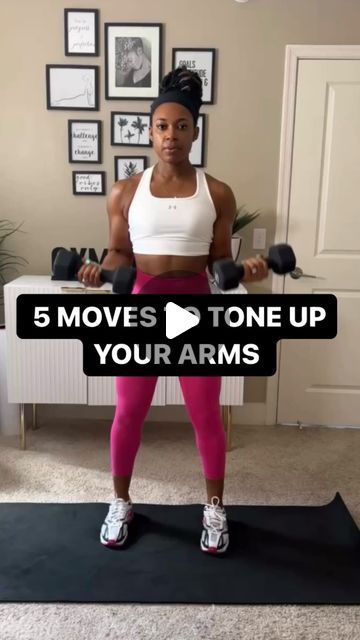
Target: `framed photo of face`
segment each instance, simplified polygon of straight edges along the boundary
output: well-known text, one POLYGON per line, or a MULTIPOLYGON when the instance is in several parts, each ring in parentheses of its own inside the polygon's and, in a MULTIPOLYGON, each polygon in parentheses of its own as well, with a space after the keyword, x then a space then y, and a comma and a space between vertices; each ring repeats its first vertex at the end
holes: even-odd
POLYGON ((132 177, 133 176, 144 171, 148 165, 148 158, 145 156, 114 156, 115 168, 115 181, 132 177))
POLYGON ((197 72, 202 80, 203 90, 203 104, 214 104, 214 83, 216 50, 213 48, 209 49, 199 48, 173 48, 172 53, 172 63, 173 69, 183 66, 187 67, 191 71, 197 72))
POLYGON ((99 110, 99 101, 98 84, 99 66, 75 65, 55 65, 47 64, 46 70, 47 109, 78 110, 99 110))
POLYGON ((99 56, 99 45, 98 22, 99 10, 95 9, 64 9, 64 29, 65 51, 66 56, 82 55, 87 56, 99 56))
POLYGON ((137 112, 111 112, 111 145, 136 146, 153 146, 149 136, 150 118, 150 114, 137 112))
POLYGON ((68 154, 70 163, 101 163, 101 121, 97 120, 68 120, 68 154))
POLYGON ((147 23, 105 23, 105 98, 124 100, 132 99, 147 100, 157 98, 162 73, 162 24, 158 23, 153 24, 147 23))
POLYGON ((205 144, 206 122, 206 118, 205 114, 200 114, 198 120, 197 125, 199 128, 199 135, 197 140, 193 143, 191 151, 189 155, 189 159, 192 165, 196 167, 205 167, 205 144))
POLYGON ((99 195, 105 195, 105 171, 72 171, 73 189, 73 195, 90 195, 94 196, 99 195))

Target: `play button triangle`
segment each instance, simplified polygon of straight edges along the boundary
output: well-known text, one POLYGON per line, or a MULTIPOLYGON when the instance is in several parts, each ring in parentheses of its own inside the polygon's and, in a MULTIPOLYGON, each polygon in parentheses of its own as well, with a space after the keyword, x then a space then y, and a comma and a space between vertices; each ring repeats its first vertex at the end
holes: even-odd
POLYGON ((168 339, 172 339, 185 332, 195 326, 199 324, 199 318, 194 314, 172 302, 168 302, 165 307, 166 315, 166 336, 168 339))

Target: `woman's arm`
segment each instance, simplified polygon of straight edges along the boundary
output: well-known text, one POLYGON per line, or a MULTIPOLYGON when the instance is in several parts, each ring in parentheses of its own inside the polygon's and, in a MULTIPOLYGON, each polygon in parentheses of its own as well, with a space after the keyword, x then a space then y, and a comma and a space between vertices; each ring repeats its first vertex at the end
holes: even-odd
MULTIPOLYGON (((235 197, 230 187, 224 183, 218 182, 218 186, 212 191, 212 195, 217 212, 217 218, 214 224, 213 231, 213 240, 209 250, 208 265, 209 272, 213 275, 212 267, 215 261, 224 258, 232 260, 231 240, 233 224, 236 214, 237 209, 235 197)), ((268 274, 268 267, 266 261, 262 258, 253 257, 241 262, 244 267, 244 276, 241 282, 251 282, 260 281, 266 278, 268 274)))
MULTIPOLYGON (((107 209, 109 224, 109 237, 108 252, 101 265, 101 268, 113 270, 120 266, 131 266, 134 259, 131 241, 129 236, 128 223, 124 215, 125 206, 130 197, 129 189, 127 180, 122 180, 114 184, 107 201, 107 209)), ((103 284, 100 279, 100 274, 101 270, 99 265, 93 264, 88 265, 84 264, 78 272, 78 280, 89 286, 99 287, 103 284)))
POLYGON ((109 224, 109 238, 108 253, 103 262, 101 267, 112 270, 120 266, 130 266, 133 262, 134 256, 129 234, 128 222, 124 215, 124 207, 126 200, 129 195, 126 185, 126 181, 119 181, 113 186, 107 202, 107 209, 109 224))
POLYGON ((224 258, 232 259, 231 241, 233 224, 236 213, 236 203, 234 195, 230 187, 223 183, 218 183, 217 187, 212 189, 212 195, 217 213, 217 217, 213 229, 213 239, 210 247, 208 259, 208 268, 211 274, 213 274, 212 269, 213 263, 217 260, 224 258))

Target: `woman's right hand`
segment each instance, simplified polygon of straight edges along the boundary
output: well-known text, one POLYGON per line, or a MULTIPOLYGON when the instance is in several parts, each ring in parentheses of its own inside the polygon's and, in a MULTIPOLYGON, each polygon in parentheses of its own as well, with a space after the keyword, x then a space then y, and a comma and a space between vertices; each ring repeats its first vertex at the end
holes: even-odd
POLYGON ((86 258, 83 265, 78 272, 78 281, 87 286, 100 287, 104 284, 100 279, 101 269, 101 265, 86 258))

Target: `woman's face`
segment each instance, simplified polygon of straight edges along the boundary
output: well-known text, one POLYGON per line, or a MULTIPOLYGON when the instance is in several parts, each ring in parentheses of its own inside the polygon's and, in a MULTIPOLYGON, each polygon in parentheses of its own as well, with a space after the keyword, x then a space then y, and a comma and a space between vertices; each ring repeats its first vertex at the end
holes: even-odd
POLYGON ((172 164, 177 164, 187 159, 190 153, 193 141, 197 139, 199 132, 198 127, 194 127, 194 121, 190 111, 183 106, 177 103, 164 103, 156 108, 153 115, 152 122, 149 132, 156 153, 164 162, 172 164))
POLYGON ((137 70, 141 67, 143 50, 139 47, 136 50, 134 49, 128 52, 127 57, 127 61, 129 66, 133 69, 137 70))

